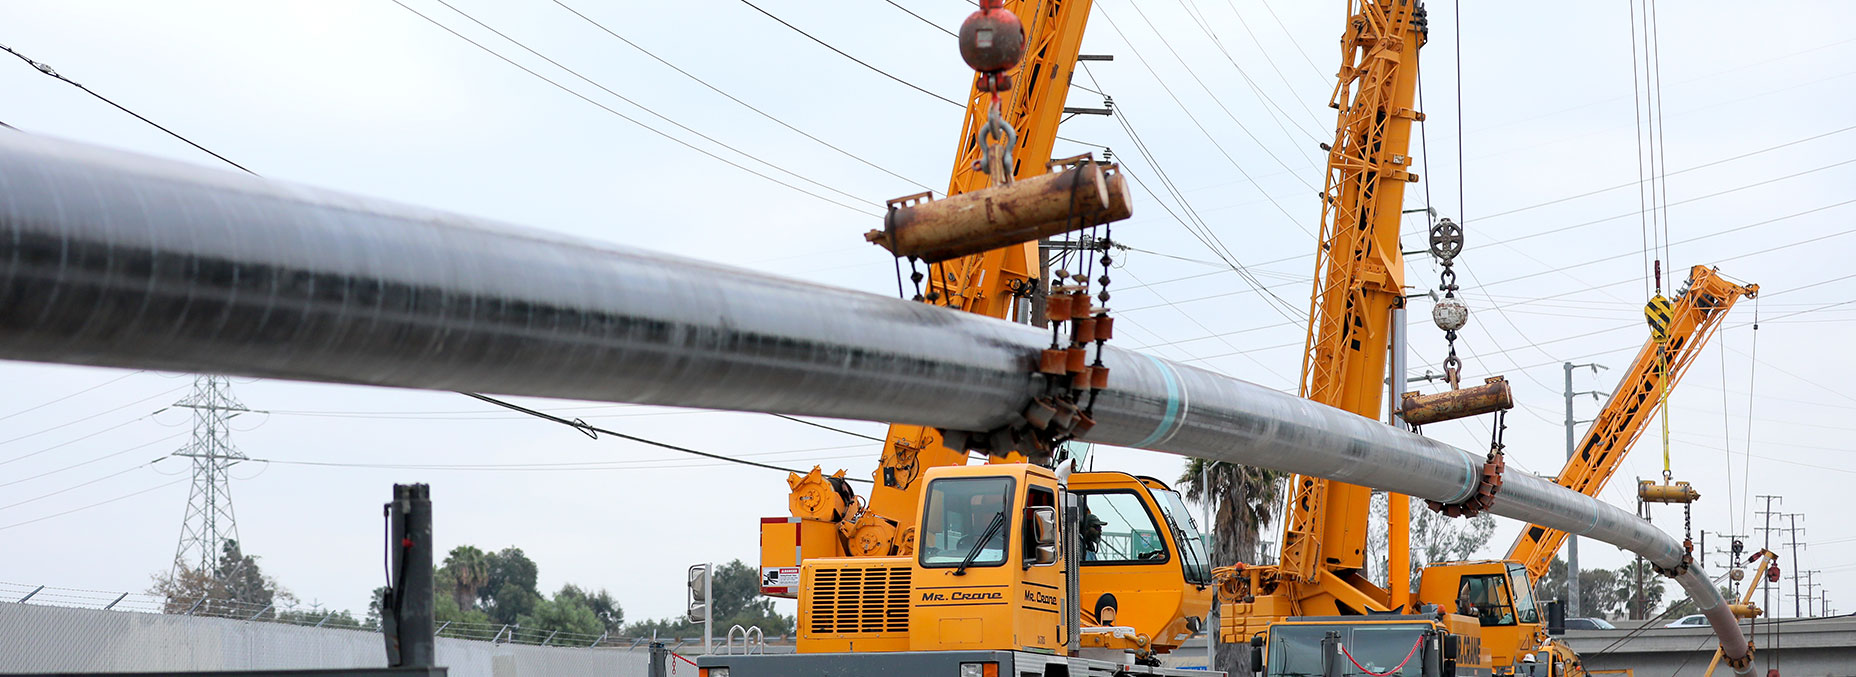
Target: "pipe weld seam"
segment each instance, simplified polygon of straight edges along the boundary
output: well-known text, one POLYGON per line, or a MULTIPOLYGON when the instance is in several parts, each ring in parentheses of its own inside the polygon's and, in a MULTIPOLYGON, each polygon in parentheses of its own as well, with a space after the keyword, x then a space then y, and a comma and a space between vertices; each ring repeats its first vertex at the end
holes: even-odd
POLYGON ((1457 496, 1449 500, 1440 502, 1448 505, 1461 504, 1474 496, 1479 486, 1479 476, 1481 468, 1469 455, 1459 453, 1458 456, 1463 463, 1465 468, 1464 487, 1457 496))
POLYGON ((1150 434, 1131 446, 1139 448, 1154 444, 1164 438, 1169 438, 1177 432, 1177 427, 1183 422, 1181 402, 1181 388, 1177 377, 1169 365, 1152 355, 1142 354, 1153 363, 1162 376, 1167 398, 1161 420, 1150 434))

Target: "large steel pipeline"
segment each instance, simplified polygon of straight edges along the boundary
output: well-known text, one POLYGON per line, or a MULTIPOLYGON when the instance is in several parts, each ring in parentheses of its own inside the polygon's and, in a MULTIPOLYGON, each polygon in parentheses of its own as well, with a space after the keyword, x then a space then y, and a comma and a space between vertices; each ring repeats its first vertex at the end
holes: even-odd
MULTIPOLYGON (((1009 423, 1034 394, 1036 353, 1050 342, 1043 330, 922 304, 531 230, 510 225, 19 134, 0 134, 0 359, 781 413, 983 430, 1009 423)), ((1452 504, 1474 493, 1482 457, 1330 407, 1204 370, 1110 346, 1103 358, 1114 376, 1097 401, 1088 440, 1303 473, 1452 504)), ((1518 471, 1507 476, 1493 513, 1613 543, 1668 569, 1681 565, 1681 545, 1633 514, 1518 471)), ((1741 630, 1698 566, 1676 579, 1708 616, 1729 658, 1749 652, 1741 630)))

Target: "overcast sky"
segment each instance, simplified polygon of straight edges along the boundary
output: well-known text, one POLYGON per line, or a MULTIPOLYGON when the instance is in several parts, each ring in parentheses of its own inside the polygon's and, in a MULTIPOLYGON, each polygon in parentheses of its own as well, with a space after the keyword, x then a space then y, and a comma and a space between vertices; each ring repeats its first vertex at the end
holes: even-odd
MULTIPOLYGON (((945 185, 962 110, 838 55, 737 0, 686 2, 563 1, 664 60, 862 161, 808 139, 698 84, 548 0, 449 0, 456 8, 608 88, 604 92, 432 1, 0 3, 0 42, 261 174, 878 292, 895 288, 891 259, 860 239, 884 199, 945 185), (422 13, 604 106, 606 111, 465 43, 405 8, 422 13), (727 165, 667 136, 840 202, 836 205, 727 165), (753 156, 745 157, 664 121, 669 119, 753 156)), ((1856 604, 1856 533, 1839 512, 1853 478, 1856 278, 1849 277, 1856 125, 1850 75, 1856 5, 1830 2, 1665 2, 1659 18, 1663 156, 1670 171, 1667 188, 1668 271, 1704 264, 1762 286, 1763 301, 1738 306, 1671 399, 1674 473, 1697 484, 1696 530, 1756 534, 1755 495, 1783 494, 1776 511, 1802 513, 1803 567, 1818 570, 1834 606, 1856 604)), ((236 445, 255 460, 236 466, 232 490, 245 549, 303 601, 360 611, 380 579, 380 508, 393 482, 431 482, 439 546, 521 547, 539 564, 544 592, 569 582, 612 590, 633 620, 679 613, 686 563, 757 557, 757 518, 785 514, 783 476, 581 434, 449 394, 238 379, 235 394, 259 414, 237 418, 236 445)), ((1427 130, 1406 208, 1431 207, 1467 225, 1468 249, 1458 262, 1473 317, 1460 342, 1469 380, 1506 373, 1520 401, 1507 436, 1511 465, 1549 475, 1563 462, 1562 361, 1603 362, 1613 371, 1575 376, 1577 390, 1608 390, 1647 335, 1640 309, 1648 294, 1633 102, 1631 18, 1623 3, 1576 0, 1552 5, 1474 2, 1462 11, 1432 1, 1425 83, 1427 130)), ((1059 156, 1104 146, 1158 192, 1163 171, 1188 205, 1142 193, 1116 237, 1137 248, 1113 276, 1122 343, 1280 389, 1295 388, 1318 222, 1322 151, 1334 125, 1330 96, 1345 2, 1270 0, 1097 0, 1083 51, 1116 56, 1076 79, 1070 105, 1099 106, 1104 91, 1147 150, 1143 154, 1116 120, 1083 115, 1064 124, 1059 156), (1267 303, 1173 217, 1189 207, 1283 304, 1267 303)), ((191 376, 4 363, 0 377, 0 582, 139 592, 171 561, 187 498, 186 459, 156 460, 186 443, 188 416, 166 406, 186 395, 191 376)), ((959 0, 832 3, 754 0, 756 5, 894 77, 957 100, 971 79, 949 36, 894 5, 952 30, 973 7, 959 0)), ((861 439, 760 415, 523 400, 629 433, 755 460, 868 475, 879 451, 861 439)), ((24 130, 214 166, 219 162, 65 84, 0 54, 0 121, 24 130)), ((1660 440, 1653 429, 1602 497, 1630 510, 1632 477, 1660 474, 1660 440)), ((1177 478, 1182 459, 1146 451, 1102 450, 1095 467, 1177 478)), ((1412 372, 1437 371, 1444 342, 1422 300, 1413 305, 1412 372)), ((1465 449, 1487 448, 1486 420, 1426 430, 1465 449)), ((1625 556, 1597 543, 1583 549, 1586 566, 1621 566, 1625 556)), ((1407 282, 1435 287, 1436 267, 1413 256, 1407 282)), ((1504 522, 1486 554, 1504 553, 1518 527, 1504 522)), ((1423 249, 1423 221, 1410 218, 1404 248, 1423 249)), ((1679 534, 1680 511, 1660 508, 1656 523, 1679 534)), ((1583 420, 1598 410, 1589 396, 1576 405, 1583 420)), ((881 435, 881 425, 842 423, 854 431, 881 435)))

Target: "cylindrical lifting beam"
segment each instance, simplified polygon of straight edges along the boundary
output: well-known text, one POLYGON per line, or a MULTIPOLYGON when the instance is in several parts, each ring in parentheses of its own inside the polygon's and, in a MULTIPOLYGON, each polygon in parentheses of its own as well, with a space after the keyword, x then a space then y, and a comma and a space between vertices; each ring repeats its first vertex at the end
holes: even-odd
POLYGON ((1699 499, 1699 494, 1688 481, 1676 481, 1672 483, 1658 483, 1652 480, 1639 480, 1639 499, 1647 503, 1684 504, 1691 503, 1699 499))
MULTIPOLYGON (((1047 331, 933 306, 535 231, 482 220, 19 134, 0 134, 0 359, 766 412, 907 423, 960 430, 989 430, 1012 421, 1038 391, 1036 357, 1050 343, 1047 331)), ((1455 504, 1473 494, 1484 458, 1356 415, 1201 369, 1109 346, 1102 359, 1116 376, 1095 402, 1095 424, 1084 440, 1278 469, 1455 504)), ((1679 542, 1630 513, 1531 475, 1510 472, 1491 512, 1616 544, 1670 570, 1711 622, 1730 659, 1748 655, 1742 631, 1698 566, 1687 566, 1679 542)))
POLYGON ((965 256, 1128 218, 1132 213, 1125 179, 1114 165, 1104 165, 1083 158, 1054 162, 1052 172, 1002 185, 934 200, 929 192, 891 200, 884 229, 868 231, 865 238, 899 256, 913 257, 931 263, 965 256))
POLYGON ((1410 425, 1419 426, 1474 416, 1513 408, 1512 389, 1502 376, 1486 378, 1484 385, 1426 394, 1415 392, 1405 392, 1401 398, 1400 414, 1410 425))

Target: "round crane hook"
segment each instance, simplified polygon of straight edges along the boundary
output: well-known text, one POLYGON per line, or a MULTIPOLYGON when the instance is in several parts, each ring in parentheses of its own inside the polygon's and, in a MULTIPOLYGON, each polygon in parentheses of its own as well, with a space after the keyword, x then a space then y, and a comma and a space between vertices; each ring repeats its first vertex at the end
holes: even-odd
POLYGON ((958 34, 959 51, 964 61, 974 70, 982 74, 997 74, 1017 66, 1024 55, 1026 39, 1021 21, 1017 16, 1003 7, 1002 0, 984 0, 980 9, 969 16, 963 23, 958 34))

